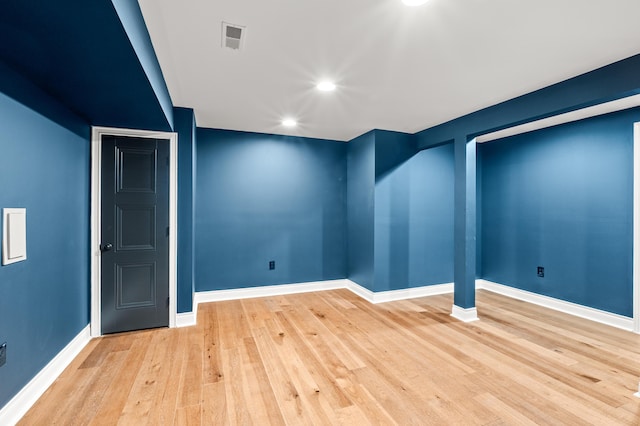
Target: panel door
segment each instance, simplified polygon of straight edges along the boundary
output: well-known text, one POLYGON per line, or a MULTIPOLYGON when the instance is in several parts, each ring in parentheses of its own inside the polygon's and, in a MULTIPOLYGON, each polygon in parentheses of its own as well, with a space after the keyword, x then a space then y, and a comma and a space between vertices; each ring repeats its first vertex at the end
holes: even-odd
POLYGON ((101 326, 103 334, 167 326, 169 322, 169 140, 113 136, 103 136, 102 142, 101 199, 101 326))

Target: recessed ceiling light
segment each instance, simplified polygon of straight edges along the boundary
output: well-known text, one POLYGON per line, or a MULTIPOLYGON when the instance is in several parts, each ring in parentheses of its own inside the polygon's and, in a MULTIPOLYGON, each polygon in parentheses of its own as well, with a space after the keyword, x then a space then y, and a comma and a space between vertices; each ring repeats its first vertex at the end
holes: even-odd
POLYGON ((329 81, 323 81, 319 83, 316 86, 318 90, 328 92, 328 91, 332 91, 336 89, 336 85, 333 82, 329 81))
POLYGON ((296 120, 289 118, 282 120, 282 125, 286 127, 295 127, 297 124, 296 120))
POLYGON ((427 2, 429 0, 402 0, 403 3, 408 6, 418 6, 423 4, 427 2))

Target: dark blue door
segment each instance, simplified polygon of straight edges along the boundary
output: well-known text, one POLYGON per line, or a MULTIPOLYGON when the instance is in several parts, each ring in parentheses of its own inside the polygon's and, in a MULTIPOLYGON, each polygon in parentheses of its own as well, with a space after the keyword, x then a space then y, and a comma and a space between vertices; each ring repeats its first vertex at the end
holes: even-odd
POLYGON ((168 296, 169 288, 169 140, 112 136, 102 136, 101 229, 102 240, 101 247, 101 325, 103 334, 150 328, 168 326, 169 320, 168 296))

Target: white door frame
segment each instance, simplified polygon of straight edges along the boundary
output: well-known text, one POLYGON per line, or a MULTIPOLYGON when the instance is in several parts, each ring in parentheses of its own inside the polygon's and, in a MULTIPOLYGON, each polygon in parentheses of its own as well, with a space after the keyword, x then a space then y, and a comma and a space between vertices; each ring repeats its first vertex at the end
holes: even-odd
POLYGON ((91 242, 90 250, 91 266, 91 310, 90 319, 91 337, 101 336, 101 298, 100 294, 101 282, 101 216, 100 205, 101 195, 102 135, 164 139, 168 139, 170 143, 169 212, 169 223, 170 227, 169 238, 169 327, 176 327, 177 301, 177 166, 177 133, 124 129, 104 127, 92 127, 91 146, 91 242))

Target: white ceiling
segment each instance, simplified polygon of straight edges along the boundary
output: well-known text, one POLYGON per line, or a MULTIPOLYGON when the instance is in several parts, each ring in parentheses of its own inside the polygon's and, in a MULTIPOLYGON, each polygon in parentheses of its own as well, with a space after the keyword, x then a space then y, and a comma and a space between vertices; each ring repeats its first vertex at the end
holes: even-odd
POLYGON ((346 141, 374 128, 413 133, 460 116, 583 73, 640 52, 640 0, 431 0, 422 6, 410 8, 395 0, 139 0, 174 105, 194 108, 198 126, 341 140, 346 141), (244 49, 239 52, 221 48, 221 21, 247 27, 244 49), (333 93, 321 93, 313 87, 320 79, 333 79, 339 88, 333 93), (279 124, 285 116, 297 118, 299 126, 291 130, 279 124))

